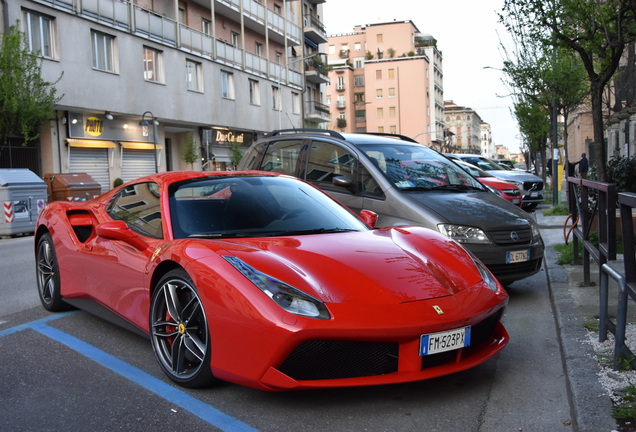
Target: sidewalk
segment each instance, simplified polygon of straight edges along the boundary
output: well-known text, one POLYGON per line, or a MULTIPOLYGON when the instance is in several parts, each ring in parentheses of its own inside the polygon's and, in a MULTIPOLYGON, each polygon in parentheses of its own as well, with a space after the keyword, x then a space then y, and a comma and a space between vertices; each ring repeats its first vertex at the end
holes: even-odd
POLYGON ((598 266, 595 262, 591 263, 590 280, 596 282, 595 286, 587 287, 578 286, 583 280, 583 266, 563 266, 556 264, 559 255, 553 246, 557 244, 564 244, 563 227, 567 216, 543 216, 543 209, 550 206, 540 206, 536 209, 535 216, 545 245, 544 268, 546 272, 556 324, 560 342, 573 420, 572 431, 585 432, 609 432, 618 429, 616 420, 612 417, 612 402, 600 383, 598 376, 599 369, 592 346, 586 342, 587 334, 584 324, 592 322, 599 312, 598 266))

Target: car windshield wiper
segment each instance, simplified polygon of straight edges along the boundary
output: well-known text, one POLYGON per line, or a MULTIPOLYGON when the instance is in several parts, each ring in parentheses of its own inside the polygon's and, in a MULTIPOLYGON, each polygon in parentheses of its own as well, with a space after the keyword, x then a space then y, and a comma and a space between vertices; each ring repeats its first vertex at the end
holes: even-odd
POLYGON ((484 189, 468 185, 456 185, 450 184, 448 185, 444 185, 435 187, 434 189, 437 190, 442 190, 461 191, 466 191, 473 190, 484 191, 484 189))
POLYGON ((402 191, 429 191, 435 189, 430 187, 415 186, 413 187, 398 188, 402 191))
POLYGON ((323 228, 313 228, 315 229, 299 230, 280 230, 262 233, 259 233, 264 236, 281 236, 300 235, 323 234, 330 233, 353 232, 359 231, 358 229, 342 228, 329 228, 331 229, 323 228))
POLYGON ((188 238, 227 238, 246 237, 250 237, 259 236, 261 233, 247 232, 242 231, 238 232, 233 232, 228 232, 204 233, 200 233, 192 234, 188 235, 188 238))

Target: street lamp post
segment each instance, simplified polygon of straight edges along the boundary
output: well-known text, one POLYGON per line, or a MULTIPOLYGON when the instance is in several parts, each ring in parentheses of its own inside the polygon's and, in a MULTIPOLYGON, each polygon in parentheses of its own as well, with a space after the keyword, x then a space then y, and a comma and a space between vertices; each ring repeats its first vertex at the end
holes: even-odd
POLYGON ((154 159, 155 167, 155 173, 158 173, 157 147, 156 128, 156 121, 154 116, 152 112, 147 111, 142 114, 142 118, 138 125, 148 127, 149 123, 145 119, 146 113, 152 118, 153 132, 154 159))

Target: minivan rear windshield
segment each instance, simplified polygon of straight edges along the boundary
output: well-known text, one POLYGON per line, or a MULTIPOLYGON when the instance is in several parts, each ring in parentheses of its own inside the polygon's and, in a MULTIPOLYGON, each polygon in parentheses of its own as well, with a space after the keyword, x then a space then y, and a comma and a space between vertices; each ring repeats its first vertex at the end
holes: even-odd
POLYGON ((475 178, 446 158, 424 146, 420 145, 385 143, 387 144, 363 144, 357 145, 366 155, 372 163, 398 188, 405 191, 430 190, 449 190, 448 186, 465 186, 460 188, 452 188, 456 191, 483 190, 485 189, 475 178))

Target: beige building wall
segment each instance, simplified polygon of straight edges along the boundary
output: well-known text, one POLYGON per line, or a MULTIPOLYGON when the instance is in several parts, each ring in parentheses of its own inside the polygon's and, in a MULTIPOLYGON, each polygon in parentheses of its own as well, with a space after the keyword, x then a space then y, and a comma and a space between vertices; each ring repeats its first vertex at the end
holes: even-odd
POLYGON ((442 102, 438 102, 439 107, 435 106, 436 94, 442 101, 441 68, 441 53, 438 57, 440 64, 435 70, 430 59, 425 53, 408 56, 415 53, 415 36, 420 32, 411 21, 356 26, 351 33, 330 36, 327 44, 328 62, 334 68, 330 73, 331 85, 327 87, 327 96, 334 121, 328 126, 332 129, 347 132, 359 131, 393 133, 409 136, 429 146, 436 130, 443 131, 442 102), (338 127, 335 119, 345 117, 347 127, 338 127), (439 77, 440 81, 435 87, 431 77, 439 77), (396 51, 392 59, 389 54, 390 47, 396 51))

